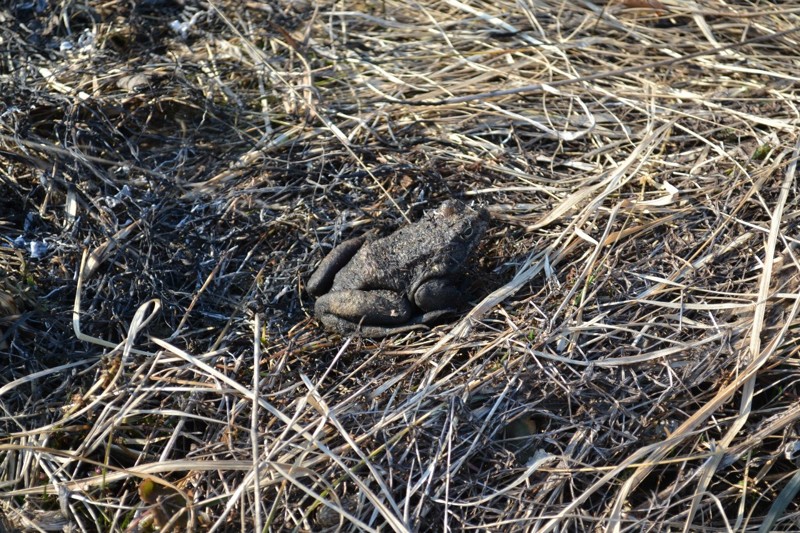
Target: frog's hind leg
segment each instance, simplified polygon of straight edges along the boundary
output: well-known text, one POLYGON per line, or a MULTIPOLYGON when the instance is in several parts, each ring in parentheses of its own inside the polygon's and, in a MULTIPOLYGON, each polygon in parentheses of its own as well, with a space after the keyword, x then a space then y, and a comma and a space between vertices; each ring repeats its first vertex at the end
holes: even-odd
POLYGON ((336 275, 352 258, 364 244, 366 237, 362 236, 357 238, 350 239, 341 243, 332 250, 321 262, 306 284, 306 289, 309 294, 317 296, 327 293, 331 289, 336 275))
MULTIPOLYGON (((329 293, 319 297, 315 305, 315 314, 325 324, 325 317, 333 317, 353 324, 353 330, 358 324, 371 325, 394 326, 408 323, 412 315, 412 306, 406 297, 393 291, 383 290, 343 290, 329 293)), ((331 324, 340 322, 331 320, 331 324)))

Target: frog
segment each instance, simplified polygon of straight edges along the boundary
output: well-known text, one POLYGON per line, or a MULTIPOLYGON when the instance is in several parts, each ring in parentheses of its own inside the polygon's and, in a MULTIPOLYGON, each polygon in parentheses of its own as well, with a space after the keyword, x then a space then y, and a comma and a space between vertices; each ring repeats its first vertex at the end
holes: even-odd
POLYGON ((306 291, 316 298, 313 313, 326 330, 344 334, 359 332, 363 337, 379 338, 398 333, 426 329, 448 315, 454 314, 468 299, 461 287, 468 262, 488 227, 488 213, 483 207, 472 207, 459 200, 451 199, 424 214, 419 221, 402 227, 382 238, 362 236, 346 240, 334 248, 322 261, 306 283, 306 291))

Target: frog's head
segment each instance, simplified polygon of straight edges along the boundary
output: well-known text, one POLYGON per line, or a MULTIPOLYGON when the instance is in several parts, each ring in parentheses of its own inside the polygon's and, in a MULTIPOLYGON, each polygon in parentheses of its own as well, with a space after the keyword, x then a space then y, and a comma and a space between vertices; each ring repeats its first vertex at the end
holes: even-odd
POLYGON ((449 256, 451 264, 457 268, 464 264, 479 242, 488 227, 488 214, 484 208, 473 208, 458 200, 447 200, 429 215, 440 230, 445 242, 445 253, 449 256))

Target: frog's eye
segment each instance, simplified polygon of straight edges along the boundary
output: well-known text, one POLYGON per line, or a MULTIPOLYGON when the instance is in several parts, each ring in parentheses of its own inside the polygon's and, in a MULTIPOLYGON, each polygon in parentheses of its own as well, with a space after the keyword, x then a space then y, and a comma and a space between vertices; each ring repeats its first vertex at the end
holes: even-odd
POLYGON ((468 224, 462 232, 461 235, 463 238, 467 239, 471 238, 474 234, 474 229, 472 225, 468 224))

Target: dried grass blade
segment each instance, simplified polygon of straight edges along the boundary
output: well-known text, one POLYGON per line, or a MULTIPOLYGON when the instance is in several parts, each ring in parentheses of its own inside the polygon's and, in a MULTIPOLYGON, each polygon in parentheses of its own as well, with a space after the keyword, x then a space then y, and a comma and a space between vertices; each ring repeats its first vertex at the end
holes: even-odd
MULTIPOLYGON (((684 527, 684 532, 689 531, 701 500, 712 478, 735 436, 741 431, 750 416, 755 385, 755 371, 766 363, 773 350, 769 349, 761 353, 761 338, 765 325, 766 310, 771 286, 773 280, 772 275, 785 207, 795 178, 797 162, 800 157, 800 139, 798 139, 793 152, 791 161, 784 177, 776 206, 771 216, 771 223, 760 280, 758 298, 755 304, 753 323, 750 335, 749 356, 754 360, 747 366, 754 367, 750 377, 743 383, 739 414, 721 440, 716 455, 706 462, 694 495, 684 527)), ((780 333, 769 346, 776 346, 781 343, 800 307, 800 300, 795 300, 792 310, 780 333)))

